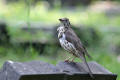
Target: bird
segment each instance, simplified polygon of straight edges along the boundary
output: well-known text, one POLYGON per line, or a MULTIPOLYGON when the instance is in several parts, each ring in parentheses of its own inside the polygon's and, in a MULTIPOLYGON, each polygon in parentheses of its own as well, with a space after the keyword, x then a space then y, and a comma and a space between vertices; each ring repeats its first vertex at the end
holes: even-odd
MULTIPOLYGON (((93 75, 91 70, 88 64, 85 56, 88 56, 90 59, 91 57, 88 53, 86 49, 82 43, 80 39, 76 34, 72 28, 70 22, 68 18, 60 18, 59 21, 60 21, 60 25, 57 29, 58 34, 58 38, 61 46, 67 51, 75 57, 72 59, 72 63, 76 57, 81 59, 88 69, 90 71, 88 72, 91 77, 93 78, 93 75)), ((69 58, 65 60, 65 62, 69 62, 70 56, 69 58)))

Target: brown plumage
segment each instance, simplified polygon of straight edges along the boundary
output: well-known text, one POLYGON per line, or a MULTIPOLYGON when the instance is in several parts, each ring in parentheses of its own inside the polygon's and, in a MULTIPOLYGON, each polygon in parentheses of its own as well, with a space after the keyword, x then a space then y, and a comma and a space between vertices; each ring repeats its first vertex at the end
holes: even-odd
POLYGON ((85 55, 89 57, 90 59, 90 56, 85 48, 81 42, 79 38, 72 29, 68 18, 61 18, 63 19, 59 19, 61 23, 61 26, 57 29, 58 33, 58 36, 61 46, 70 53, 74 55, 74 56, 79 58, 84 62, 87 67, 89 71, 90 76, 93 77, 93 76, 88 64, 87 63, 85 56, 85 55))
POLYGON ((88 53, 86 49, 83 44, 82 44, 80 40, 73 30, 69 27, 65 32, 65 35, 67 35, 66 38, 67 41, 73 44, 74 44, 75 47, 78 51, 87 56, 90 58, 92 57, 88 54, 88 53))

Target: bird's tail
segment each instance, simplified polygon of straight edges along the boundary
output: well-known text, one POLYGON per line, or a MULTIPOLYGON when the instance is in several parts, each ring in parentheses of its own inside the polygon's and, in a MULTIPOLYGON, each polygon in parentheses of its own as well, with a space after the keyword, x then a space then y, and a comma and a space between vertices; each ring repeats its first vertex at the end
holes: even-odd
POLYGON ((87 53, 85 53, 88 58, 92 60, 94 59, 89 55, 87 51, 85 52, 87 53))
POLYGON ((84 54, 80 55, 80 57, 85 64, 89 71, 88 74, 89 72, 90 77, 94 80, 94 77, 90 68, 87 62, 86 58, 84 54))

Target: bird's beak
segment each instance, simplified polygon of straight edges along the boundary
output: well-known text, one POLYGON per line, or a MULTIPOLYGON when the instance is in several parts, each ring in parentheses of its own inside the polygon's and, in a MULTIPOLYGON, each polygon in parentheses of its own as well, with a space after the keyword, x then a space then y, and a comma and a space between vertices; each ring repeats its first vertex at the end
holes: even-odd
POLYGON ((59 19, 60 22, 64 20, 63 19, 59 19))

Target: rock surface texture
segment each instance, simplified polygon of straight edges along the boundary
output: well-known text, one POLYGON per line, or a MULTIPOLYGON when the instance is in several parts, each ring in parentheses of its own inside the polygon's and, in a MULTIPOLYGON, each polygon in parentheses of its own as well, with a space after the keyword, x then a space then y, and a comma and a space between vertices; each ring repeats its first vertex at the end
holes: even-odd
MULTIPOLYGON (((89 75, 87 71, 88 71, 86 67, 83 63, 73 62, 59 62, 56 66, 45 62, 39 61, 23 62, 24 63, 20 62, 6 61, 3 66, 1 70, 0 71, 0 80, 93 80, 89 75)), ((102 67, 102 66, 95 62, 88 62, 89 65, 92 71, 93 75, 95 78, 95 80, 116 80, 117 76, 117 75, 112 73, 106 69, 102 67)))

